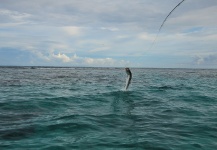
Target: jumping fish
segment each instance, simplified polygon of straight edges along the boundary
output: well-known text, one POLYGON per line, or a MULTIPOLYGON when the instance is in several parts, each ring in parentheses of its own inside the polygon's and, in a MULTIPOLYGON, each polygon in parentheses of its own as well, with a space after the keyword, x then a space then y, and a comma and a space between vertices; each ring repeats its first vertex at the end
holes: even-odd
POLYGON ((125 90, 127 90, 128 89, 130 82, 131 84, 132 74, 129 68, 125 68, 125 70, 128 76, 127 76, 125 90))

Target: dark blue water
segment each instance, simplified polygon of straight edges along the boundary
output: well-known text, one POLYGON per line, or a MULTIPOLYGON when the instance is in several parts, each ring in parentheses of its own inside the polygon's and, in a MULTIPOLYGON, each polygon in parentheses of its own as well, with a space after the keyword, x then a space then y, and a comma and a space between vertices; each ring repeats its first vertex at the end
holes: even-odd
POLYGON ((181 69, 131 69, 133 75, 132 82, 128 91, 123 91, 125 84, 126 74, 123 68, 48 68, 38 67, 34 68, 28 67, 0 67, 0 150, 37 149, 51 150, 60 149, 90 149, 94 150, 99 149, 129 149, 131 150, 138 149, 176 150, 192 150, 196 149, 213 150, 217 149, 217 70, 181 69))

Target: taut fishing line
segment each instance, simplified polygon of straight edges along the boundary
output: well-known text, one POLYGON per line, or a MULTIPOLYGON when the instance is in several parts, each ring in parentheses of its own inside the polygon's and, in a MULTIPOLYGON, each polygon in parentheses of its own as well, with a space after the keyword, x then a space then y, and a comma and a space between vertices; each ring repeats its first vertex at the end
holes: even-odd
MULTIPOLYGON (((169 13, 164 20, 159 29, 155 39, 154 40, 150 48, 150 51, 151 49, 155 43, 162 28, 165 23, 170 15, 172 14, 174 10, 182 4, 185 0, 183 0, 175 6, 169 13)), ((129 68, 125 68, 126 70, 126 72, 128 75, 127 81, 125 89, 126 91, 131 81, 132 75, 132 74, 129 68)))
POLYGON ((174 10, 182 4, 185 0, 183 0, 175 6, 169 13, 164 20, 159 29, 155 39, 154 40, 150 48, 150 51, 151 49, 154 45, 162 28, 165 23, 170 15, 174 12, 174 10))

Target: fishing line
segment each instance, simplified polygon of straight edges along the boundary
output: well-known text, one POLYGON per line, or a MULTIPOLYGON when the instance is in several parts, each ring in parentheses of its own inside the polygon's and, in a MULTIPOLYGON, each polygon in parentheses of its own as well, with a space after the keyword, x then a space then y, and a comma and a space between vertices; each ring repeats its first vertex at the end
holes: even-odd
POLYGON ((154 40, 149 50, 151 50, 155 43, 158 37, 161 30, 168 18, 173 12, 176 8, 180 6, 185 0, 183 0, 175 6, 169 13, 164 20, 159 29, 155 39, 154 40))
MULTIPOLYGON (((151 50, 155 43, 158 37, 161 30, 168 18, 173 12, 176 8, 180 6, 185 0, 183 0, 179 3, 171 10, 162 23, 159 29, 155 39, 154 40, 149 50, 151 50)), ((132 76, 131 71, 129 74, 127 71, 128 76, 126 85, 125 89, 126 91, 131 81, 132 76)), ((125 68, 128 69, 130 68, 125 68)))

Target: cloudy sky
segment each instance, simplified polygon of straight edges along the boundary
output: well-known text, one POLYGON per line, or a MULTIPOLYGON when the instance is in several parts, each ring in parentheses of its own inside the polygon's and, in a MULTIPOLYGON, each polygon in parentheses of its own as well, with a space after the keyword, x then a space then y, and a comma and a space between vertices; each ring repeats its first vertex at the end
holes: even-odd
POLYGON ((154 44, 153 43, 157 35, 160 26, 167 15, 181 0, 63 0, 59 1, 49 0, 1 0, 0 5, 0 65, 51 66, 79 66, 122 67, 155 67, 166 68, 170 67, 181 68, 217 68, 217 0, 185 0, 173 13, 168 19, 154 44))

